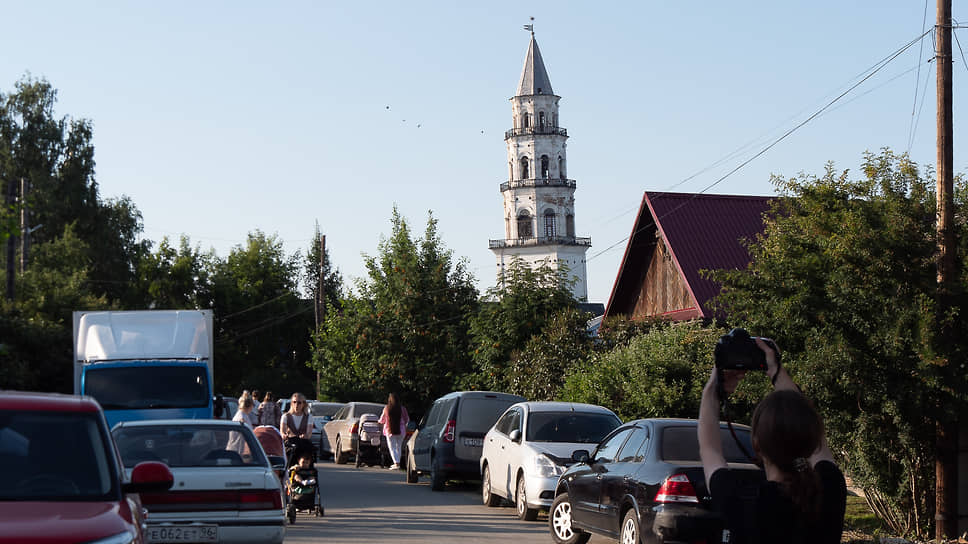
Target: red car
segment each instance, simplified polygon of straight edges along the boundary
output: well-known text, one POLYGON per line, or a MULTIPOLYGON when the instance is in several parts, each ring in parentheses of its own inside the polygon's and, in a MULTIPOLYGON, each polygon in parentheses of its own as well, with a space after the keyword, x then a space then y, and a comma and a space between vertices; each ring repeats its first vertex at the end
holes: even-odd
POLYGON ((2 391, 0 395, 0 543, 37 544, 83 543, 94 544, 124 544, 144 542, 144 514, 138 493, 167 490, 173 483, 172 473, 164 463, 146 462, 135 467, 129 481, 125 481, 121 460, 107 427, 101 408, 93 398, 54 394, 2 391))

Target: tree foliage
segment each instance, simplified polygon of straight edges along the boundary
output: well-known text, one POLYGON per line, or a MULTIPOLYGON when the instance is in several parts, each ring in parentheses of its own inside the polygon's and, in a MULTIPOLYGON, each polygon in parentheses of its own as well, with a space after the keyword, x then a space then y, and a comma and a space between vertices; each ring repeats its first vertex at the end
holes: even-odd
POLYGON ((526 344, 522 352, 513 358, 508 371, 509 391, 533 401, 550 400, 557 400, 566 375, 574 366, 583 362, 591 352, 593 341, 587 330, 587 322, 593 316, 570 306, 555 313, 539 334, 534 335, 526 344))
POLYGON ((472 354, 475 372, 464 379, 465 387, 504 391, 512 389, 511 362, 518 358, 531 338, 542 331, 556 313, 576 305, 572 293, 568 270, 565 266, 555 270, 547 263, 534 267, 515 257, 505 271, 503 281, 489 290, 479 312, 470 319, 470 332, 474 347, 472 354))
POLYGON ((421 406, 454 388, 456 380, 470 369, 468 320, 477 310, 477 292, 464 260, 456 260, 440 239, 436 221, 430 213, 422 239, 413 237, 407 222, 394 207, 391 219, 392 234, 380 242, 377 255, 364 257, 368 275, 358 285, 359 295, 347 297, 340 315, 327 317, 327 326, 316 338, 314 364, 334 390, 322 391, 326 395, 337 396, 349 393, 354 389, 374 400, 382 400, 389 391, 397 391, 406 405, 421 406), (331 381, 330 376, 340 376, 360 381, 340 384, 331 381), (351 345, 352 353, 344 352, 351 345))
MULTIPOLYGON (((854 481, 866 489, 871 503, 898 533, 926 533, 932 524, 934 503, 933 452, 935 420, 964 409, 965 379, 963 369, 945 378, 932 327, 936 273, 934 261, 935 239, 935 194, 914 163, 887 150, 866 155, 861 180, 851 180, 846 172, 838 174, 829 164, 822 177, 774 178, 781 200, 767 220, 764 235, 749 244, 753 259, 747 271, 718 272, 712 276, 724 285, 717 305, 754 332, 775 337, 785 350, 784 362, 825 415, 829 439, 854 481)), ((964 182, 959 178, 956 207, 964 208, 964 182)), ((957 220, 958 238, 965 241, 964 216, 957 220)), ((963 296, 953 311, 964 316, 965 305, 963 296)))

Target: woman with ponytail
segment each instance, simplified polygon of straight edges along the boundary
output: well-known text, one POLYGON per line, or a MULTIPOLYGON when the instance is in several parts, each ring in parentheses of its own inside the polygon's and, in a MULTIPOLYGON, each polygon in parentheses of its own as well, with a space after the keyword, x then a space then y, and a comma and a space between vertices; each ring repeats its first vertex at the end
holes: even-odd
MULTIPOLYGON (((767 373, 776 388, 756 406, 751 424, 752 443, 756 460, 764 469, 765 480, 754 484, 746 483, 729 468, 723 456, 719 418, 720 394, 717 369, 713 368, 712 374, 703 391, 699 417, 698 436, 707 487, 715 505, 724 515, 726 522, 722 543, 790 543, 833 544, 841 542, 846 498, 846 483, 825 441, 822 419, 777 360, 777 353, 759 338, 755 342, 766 353, 767 373)), ((727 394, 733 392, 746 372, 725 370, 722 390, 727 394)))

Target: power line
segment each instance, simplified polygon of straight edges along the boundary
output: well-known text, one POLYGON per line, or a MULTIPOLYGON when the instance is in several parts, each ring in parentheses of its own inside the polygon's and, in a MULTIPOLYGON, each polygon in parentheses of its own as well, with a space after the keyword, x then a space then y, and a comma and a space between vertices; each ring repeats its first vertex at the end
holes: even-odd
MULTIPOLYGON (((859 80, 826 104, 814 113, 763 148, 751 157, 745 160, 725 174, 681 204, 657 219, 661 219, 678 210, 702 194, 719 184, 733 174, 764 154, 792 134, 813 120, 821 115, 848 94, 876 74, 905 51, 925 37, 930 31, 926 31, 917 37, 876 63, 862 74, 866 74, 859 80)), ((586 259, 586 263, 596 258, 620 244, 627 241, 636 234, 655 225, 655 222, 651 222, 603 250, 586 259)))
MULTIPOLYGON (((918 94, 920 79, 920 71, 921 61, 923 57, 923 40, 921 40, 919 49, 918 72, 915 79, 915 92, 912 106, 911 119, 911 123, 909 128, 908 151, 909 153, 913 140, 913 135, 915 128, 915 109, 917 108, 918 94)), ((928 9, 928 0, 925 0, 925 4, 922 25, 922 32, 925 31, 928 9)))

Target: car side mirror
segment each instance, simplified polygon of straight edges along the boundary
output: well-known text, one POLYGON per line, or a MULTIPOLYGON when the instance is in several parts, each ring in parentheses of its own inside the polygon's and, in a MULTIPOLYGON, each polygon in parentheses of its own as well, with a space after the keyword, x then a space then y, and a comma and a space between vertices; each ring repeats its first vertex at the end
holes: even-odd
POLYGON ((213 399, 213 414, 215 419, 222 419, 225 409, 225 404, 223 396, 221 394, 217 394, 213 399))
POLYGON ((509 435, 509 438, 512 442, 519 443, 521 442, 521 431, 517 429, 514 430, 513 429, 509 435))
POLYGON ((411 420, 406 425, 406 430, 409 431, 413 431, 417 429, 417 423, 411 420))
POLYGON ((138 464, 133 468, 130 482, 123 484, 122 491, 126 493, 155 493, 168 491, 172 487, 174 479, 169 467, 163 463, 155 461, 146 461, 138 464))
POLYGON ((591 458, 588 450, 580 449, 574 451, 571 456, 572 460, 578 463, 588 463, 591 458))

